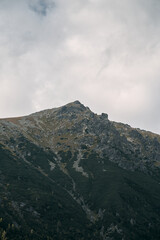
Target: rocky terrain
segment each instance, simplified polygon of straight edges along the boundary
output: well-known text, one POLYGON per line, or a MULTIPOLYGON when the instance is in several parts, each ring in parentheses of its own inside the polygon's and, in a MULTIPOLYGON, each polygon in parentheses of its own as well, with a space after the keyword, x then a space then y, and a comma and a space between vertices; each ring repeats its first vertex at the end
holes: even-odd
POLYGON ((99 115, 93 113, 89 108, 82 105, 78 100, 62 107, 46 110, 23 117, 3 119, 0 120, 0 231, 1 239, 38 239, 47 240, 72 239, 77 240, 82 239, 113 240, 121 239, 125 240, 140 239, 160 239, 160 136, 143 130, 133 128, 125 124, 109 121, 107 114, 103 113, 99 115))

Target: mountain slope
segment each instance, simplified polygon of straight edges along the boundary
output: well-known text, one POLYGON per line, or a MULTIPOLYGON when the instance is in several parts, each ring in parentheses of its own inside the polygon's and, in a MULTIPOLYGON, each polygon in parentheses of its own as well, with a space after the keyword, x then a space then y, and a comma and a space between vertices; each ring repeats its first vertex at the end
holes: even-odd
POLYGON ((6 236, 10 239, 107 239, 159 239, 160 235, 159 227, 160 219, 160 136, 152 133, 132 128, 128 125, 109 121, 107 114, 98 115, 77 101, 58 108, 42 111, 25 117, 5 119, 0 120, 0 195, 1 229, 6 230, 6 236))

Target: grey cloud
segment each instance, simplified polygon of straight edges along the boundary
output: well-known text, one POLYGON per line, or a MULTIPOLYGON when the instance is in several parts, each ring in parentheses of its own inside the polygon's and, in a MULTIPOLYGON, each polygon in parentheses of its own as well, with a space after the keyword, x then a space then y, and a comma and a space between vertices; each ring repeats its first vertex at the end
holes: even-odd
POLYGON ((126 122, 133 126, 151 130, 160 133, 159 115, 159 105, 160 101, 159 97, 160 79, 159 67, 160 57, 160 17, 158 13, 160 6, 159 1, 155 0, 121 0, 90 0, 86 1, 82 0, 60 0, 48 1, 16 0, 14 1, 6 0, 0 2, 0 47, 0 117, 27 114, 31 112, 62 105, 73 100, 78 99, 97 113, 107 112, 111 120, 126 122))
POLYGON ((51 10, 54 6, 55 8, 55 3, 51 0, 38 0, 32 1, 32 0, 29 2, 29 6, 31 10, 32 10, 40 15, 46 16, 49 10, 51 10))

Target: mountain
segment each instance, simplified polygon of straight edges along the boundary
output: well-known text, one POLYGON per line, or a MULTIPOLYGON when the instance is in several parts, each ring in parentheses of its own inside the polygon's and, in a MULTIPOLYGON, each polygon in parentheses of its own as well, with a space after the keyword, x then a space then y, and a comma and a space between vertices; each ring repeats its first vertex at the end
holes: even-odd
POLYGON ((16 118, 0 119, 0 233, 1 239, 16 240, 113 240, 160 240, 160 136, 156 134, 142 130, 133 128, 125 124, 110 121, 107 114, 97 115, 78 101, 63 106, 35 113, 28 116, 16 118))

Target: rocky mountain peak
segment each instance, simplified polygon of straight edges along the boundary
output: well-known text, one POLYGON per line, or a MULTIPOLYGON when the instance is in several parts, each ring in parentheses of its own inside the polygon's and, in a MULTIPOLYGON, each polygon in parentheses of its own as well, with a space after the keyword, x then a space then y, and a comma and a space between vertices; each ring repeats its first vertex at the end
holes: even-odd
POLYGON ((91 152, 92 150, 102 157, 106 156, 110 161, 115 162, 122 168, 126 168, 131 170, 140 169, 143 171, 147 171, 148 165, 152 165, 152 169, 160 165, 160 136, 152 133, 132 128, 128 125, 109 121, 107 113, 102 113, 101 115, 97 115, 78 101, 75 101, 58 108, 54 108, 35 113, 25 117, 17 118, 12 118, 0 121, 1 129, 1 141, 9 141, 10 138, 19 139, 19 136, 23 135, 28 139, 43 148, 49 148, 53 151, 67 151, 69 148, 73 155, 77 150, 81 152, 83 144, 84 149, 89 149, 82 152, 88 151, 91 152))
MULTIPOLYGON (((84 105, 77 100, 77 101, 72 102, 65 105, 57 108, 53 108, 45 110, 44 110, 37 112, 23 118, 29 119, 27 118, 31 119, 31 118, 44 120, 45 119, 51 120, 51 122, 53 118, 69 118, 77 116, 80 114, 85 114, 83 115, 89 114, 93 114, 89 108, 84 106, 84 105)), ((10 118, 9 120, 11 120, 10 118)))
POLYGON ((21 232, 26 237, 22 239, 48 240, 57 239, 93 240, 124 239, 151 239, 155 240, 159 239, 160 212, 159 208, 160 196, 160 136, 140 129, 135 129, 128 125, 110 121, 106 113, 97 115, 78 101, 75 101, 61 107, 44 110, 24 117, 4 119, 0 121, 0 209, 1 215, 6 221, 4 225, 7 233, 7 240, 21 239, 21 232), (7 227, 15 225, 15 233, 7 227))
POLYGON ((58 112, 62 114, 71 114, 78 113, 82 112, 81 113, 86 111, 90 111, 88 107, 86 107, 78 101, 74 101, 74 102, 68 104, 61 107, 60 107, 58 112))

